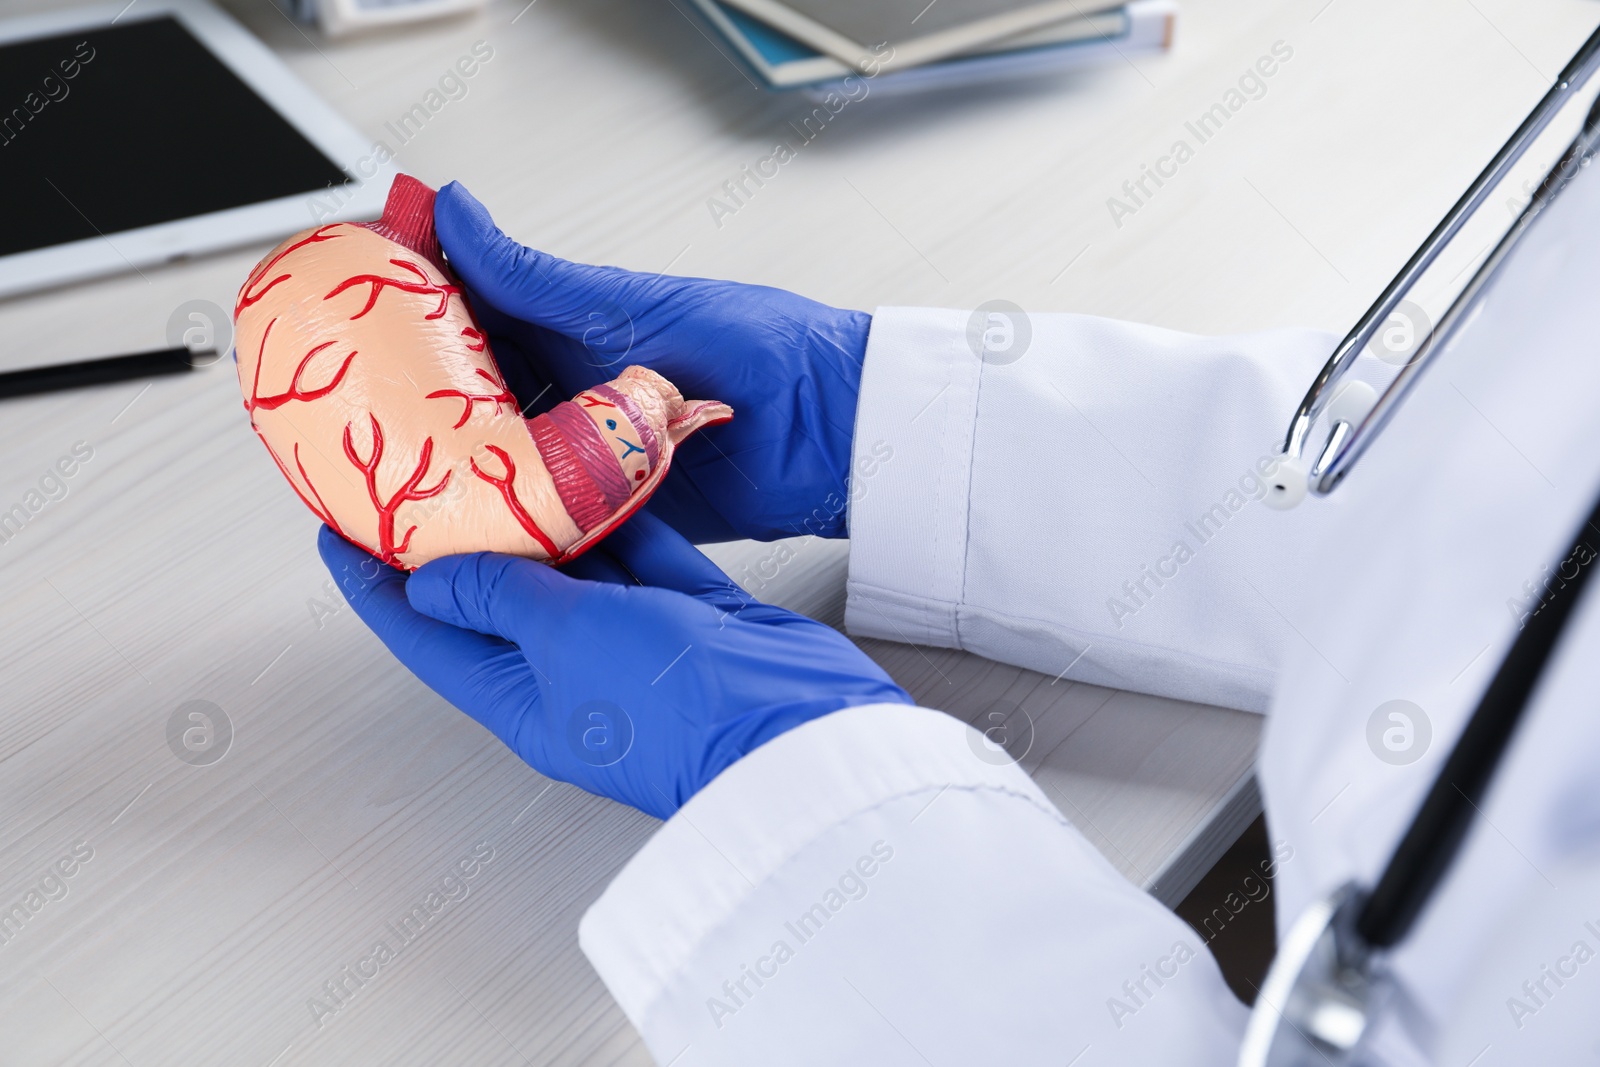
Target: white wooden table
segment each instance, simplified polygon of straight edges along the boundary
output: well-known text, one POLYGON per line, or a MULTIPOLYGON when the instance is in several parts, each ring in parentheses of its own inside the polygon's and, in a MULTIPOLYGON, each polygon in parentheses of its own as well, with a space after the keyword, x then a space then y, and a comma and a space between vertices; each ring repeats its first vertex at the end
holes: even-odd
MULTIPOLYGON (((579 915, 654 828, 652 819, 539 777, 401 670, 333 594, 313 549, 314 524, 246 430, 228 364, 190 376, 0 405, 0 512, 19 500, 79 441, 93 454, 0 553, 0 1057, 5 1064, 642 1064, 649 1058, 574 943, 579 915), (476 847, 493 858, 364 985, 345 974, 476 847), (225 759, 205 767, 180 763, 166 742, 169 720, 197 699, 222 709, 234 734, 225 759), (308 1002, 344 981, 344 1003, 318 1021, 308 1002)), ((840 305, 1017 303, 1031 310, 1078 310, 1209 332, 1303 323, 1344 331, 1536 98, 1597 18, 1585 1, 1428 0, 1398 7, 1376 0, 1187 0, 1174 53, 1053 80, 851 105, 745 206, 716 226, 705 201, 811 107, 760 93, 665 0, 512 0, 467 18, 335 45, 303 34, 263 1, 229 5, 306 80, 375 139, 479 39, 495 49, 484 69, 399 152, 399 165, 433 183, 462 178, 516 235, 571 258, 776 284, 840 305), (1119 228, 1105 204, 1280 39, 1294 50, 1267 86, 1119 228)), ((1172 903, 1258 811, 1249 773, 1260 720, 1248 714, 1097 689, 953 653, 871 641, 865 647, 922 700, 968 719, 1019 706, 1037 723, 1025 766, 1118 867, 1172 903)), ((0 365, 17 366, 162 346, 169 313, 191 298, 227 306, 258 248, 0 304, 0 365)), ((806 541, 762 595, 838 623, 847 545, 806 541)), ((731 544, 712 551, 736 575, 769 549, 731 544)), ((46 7, 50 0, 10 0, 5 13, 46 7)))

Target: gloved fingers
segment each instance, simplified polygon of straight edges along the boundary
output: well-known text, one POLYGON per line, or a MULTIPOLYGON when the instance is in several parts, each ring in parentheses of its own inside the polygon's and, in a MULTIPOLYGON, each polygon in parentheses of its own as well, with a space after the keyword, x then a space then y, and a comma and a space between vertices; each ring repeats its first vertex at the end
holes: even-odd
POLYGON ((630 294, 649 279, 618 268, 573 263, 527 247, 509 238, 496 226, 486 208, 458 182, 451 182, 438 192, 435 203, 435 225, 451 266, 472 291, 504 312, 575 339, 587 341, 614 336, 631 337, 630 294))
POLYGON ((755 603, 729 576, 665 521, 642 509, 608 536, 603 546, 616 561, 641 583, 686 594, 730 612, 755 603))
POLYGON ((692 472, 684 471, 680 465, 683 458, 698 441, 698 436, 686 440, 675 455, 672 475, 644 509, 664 521, 696 545, 710 544, 737 540, 750 535, 734 525, 711 503, 706 494, 693 480, 692 472))
POLYGON ((323 524, 318 533, 318 551, 345 599, 362 619, 382 638, 385 630, 403 620, 394 619, 396 600, 404 605, 406 577, 404 573, 385 565, 323 524))
POLYGON ((560 567, 561 571, 571 577, 588 581, 603 582, 623 586, 637 586, 641 584, 637 577, 607 551, 604 544, 593 548, 574 560, 560 567))
POLYGON ((513 641, 530 657, 559 642, 569 633, 568 622, 597 589, 612 587, 571 577, 543 563, 526 558, 496 553, 474 553, 439 558, 418 568, 407 581, 406 592, 412 608, 436 620, 513 641))
POLYGON ((408 577, 382 563, 324 526, 319 533, 318 551, 352 609, 404 666, 443 698, 478 721, 514 750, 520 721, 540 699, 536 673, 513 643, 433 619, 414 610, 407 598, 408 577))
POLYGON ((496 366, 509 391, 516 398, 522 417, 530 418, 549 409, 581 389, 595 384, 599 379, 594 374, 575 381, 552 373, 557 361, 548 357, 555 336, 549 331, 502 312, 486 301, 475 301, 472 306, 479 326, 487 335, 496 366))

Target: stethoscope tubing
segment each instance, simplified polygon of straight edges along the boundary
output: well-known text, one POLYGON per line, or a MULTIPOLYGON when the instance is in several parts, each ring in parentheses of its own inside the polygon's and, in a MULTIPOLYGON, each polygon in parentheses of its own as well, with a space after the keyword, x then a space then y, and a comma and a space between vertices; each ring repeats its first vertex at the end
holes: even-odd
MULTIPOLYGON (((1283 444, 1283 454, 1297 461, 1303 457, 1311 427, 1336 392, 1341 379, 1413 287, 1563 108, 1572 102, 1600 67, 1600 29, 1596 29, 1564 68, 1559 77, 1335 349, 1306 392, 1290 422, 1283 444)), ((1370 412, 1355 426, 1336 427, 1309 472, 1311 490, 1322 496, 1333 490, 1388 421, 1420 373, 1454 333, 1510 251, 1593 151, 1600 117, 1592 110, 1578 139, 1546 177, 1521 214, 1433 330, 1421 342, 1370 412)))

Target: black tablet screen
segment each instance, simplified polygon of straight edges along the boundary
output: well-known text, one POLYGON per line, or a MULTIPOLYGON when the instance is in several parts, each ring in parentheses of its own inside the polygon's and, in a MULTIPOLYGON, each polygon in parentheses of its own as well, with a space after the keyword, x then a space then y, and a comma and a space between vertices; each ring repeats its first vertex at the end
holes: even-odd
POLYGON ((0 256, 103 235, 344 184, 348 177, 215 57, 173 17, 159 18, 0 45, 0 200, 6 216, 0 224, 0 256))

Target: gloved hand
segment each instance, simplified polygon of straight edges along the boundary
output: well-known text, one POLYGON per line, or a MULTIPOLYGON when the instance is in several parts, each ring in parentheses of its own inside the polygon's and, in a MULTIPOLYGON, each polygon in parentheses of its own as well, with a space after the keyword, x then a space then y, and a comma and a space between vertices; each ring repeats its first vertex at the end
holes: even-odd
POLYGON ((792 727, 849 705, 911 701, 908 695, 842 634, 803 616, 755 601, 664 522, 642 511, 563 571, 522 557, 485 553, 440 558, 405 576, 323 527, 318 549, 350 605, 398 659, 433 690, 477 720, 538 771, 665 819, 729 764, 792 727))
POLYGON ((748 537, 766 540, 801 534, 844 537, 848 474, 861 371, 871 317, 863 312, 838 310, 777 289, 710 280, 653 275, 568 262, 515 243, 497 228, 485 208, 457 182, 440 189, 435 206, 436 229, 451 265, 464 282, 509 387, 531 414, 613 377, 628 364, 642 364, 668 377, 685 395, 725 401, 736 410, 732 423, 702 432, 683 445, 648 508, 697 543, 748 537))

